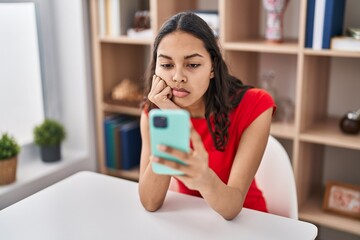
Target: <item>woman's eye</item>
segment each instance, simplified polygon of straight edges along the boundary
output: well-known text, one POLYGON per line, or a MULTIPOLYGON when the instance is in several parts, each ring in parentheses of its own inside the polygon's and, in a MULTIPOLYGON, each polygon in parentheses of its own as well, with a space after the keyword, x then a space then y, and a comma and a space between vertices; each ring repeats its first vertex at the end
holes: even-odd
POLYGON ((197 68, 202 64, 189 64, 187 65, 191 68, 197 68))
POLYGON ((166 68, 170 68, 174 65, 170 64, 160 64, 161 67, 166 68))

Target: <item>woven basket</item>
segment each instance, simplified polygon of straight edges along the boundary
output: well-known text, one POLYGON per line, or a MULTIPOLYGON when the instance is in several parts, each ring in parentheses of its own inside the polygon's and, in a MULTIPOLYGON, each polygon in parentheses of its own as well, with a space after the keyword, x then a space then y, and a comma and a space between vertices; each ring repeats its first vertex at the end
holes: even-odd
POLYGON ((10 184, 16 180, 17 159, 17 157, 14 157, 6 160, 0 160, 0 185, 10 184))

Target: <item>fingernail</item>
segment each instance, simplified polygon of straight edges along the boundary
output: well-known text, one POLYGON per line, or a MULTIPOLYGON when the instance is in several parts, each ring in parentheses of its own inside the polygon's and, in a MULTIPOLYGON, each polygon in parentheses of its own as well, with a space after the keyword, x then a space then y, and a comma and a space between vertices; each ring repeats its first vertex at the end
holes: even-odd
POLYGON ((160 144, 157 146, 160 151, 165 151, 166 150, 166 146, 160 144))

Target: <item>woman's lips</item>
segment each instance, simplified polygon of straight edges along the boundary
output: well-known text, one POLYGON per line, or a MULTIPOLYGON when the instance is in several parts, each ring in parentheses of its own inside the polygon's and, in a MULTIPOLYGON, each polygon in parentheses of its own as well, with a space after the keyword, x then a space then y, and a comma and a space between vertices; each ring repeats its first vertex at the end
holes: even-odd
POLYGON ((173 88, 172 91, 172 95, 176 97, 182 98, 185 97, 190 94, 190 92, 182 88, 173 88))

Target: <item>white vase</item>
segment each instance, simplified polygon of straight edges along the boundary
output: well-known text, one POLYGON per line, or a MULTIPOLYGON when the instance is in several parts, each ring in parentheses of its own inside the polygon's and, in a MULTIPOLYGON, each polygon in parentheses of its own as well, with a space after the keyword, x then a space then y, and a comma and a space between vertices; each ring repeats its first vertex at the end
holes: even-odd
POLYGON ((267 12, 266 30, 265 37, 269 42, 279 43, 283 41, 283 18, 285 10, 288 4, 289 0, 263 0, 263 4, 265 9, 267 12))

